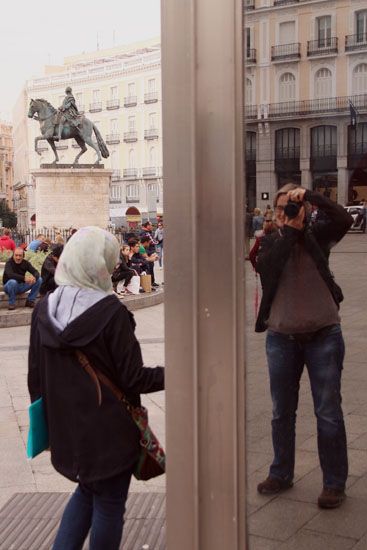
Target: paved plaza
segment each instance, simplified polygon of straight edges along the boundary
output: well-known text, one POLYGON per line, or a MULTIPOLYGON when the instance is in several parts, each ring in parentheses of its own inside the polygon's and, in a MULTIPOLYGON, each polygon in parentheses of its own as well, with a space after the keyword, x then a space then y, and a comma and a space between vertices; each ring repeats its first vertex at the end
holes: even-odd
MULTIPOLYGON (((343 378, 343 401, 349 446, 350 474, 348 482, 348 497, 342 508, 332 511, 320 511, 315 503, 321 488, 321 477, 316 448, 316 423, 314 418, 307 374, 303 376, 297 426, 296 482, 294 488, 278 497, 265 497, 257 494, 255 485, 266 477, 272 456, 270 432, 271 406, 264 350, 264 335, 253 332, 256 279, 247 261, 247 466, 248 478, 247 499, 249 550, 344 550, 348 549, 361 550, 367 548, 367 406, 366 324, 367 266, 367 235, 348 235, 335 249, 331 259, 332 268, 345 296, 341 311, 347 353, 343 378)), ((48 452, 31 461, 27 461, 25 455, 25 443, 28 422, 27 409, 29 402, 26 383, 29 327, 17 327, 0 329, 0 508, 17 492, 70 492, 74 485, 55 472, 50 464, 48 452)), ((164 364, 163 304, 135 312, 137 335, 141 343, 146 365, 164 364)), ((143 402, 149 407, 151 425, 164 444, 164 392, 144 396, 143 402)), ((165 492, 165 478, 161 477, 147 482, 132 482, 131 492, 165 492)), ((9 550, 0 545, 1 550, 9 550)))

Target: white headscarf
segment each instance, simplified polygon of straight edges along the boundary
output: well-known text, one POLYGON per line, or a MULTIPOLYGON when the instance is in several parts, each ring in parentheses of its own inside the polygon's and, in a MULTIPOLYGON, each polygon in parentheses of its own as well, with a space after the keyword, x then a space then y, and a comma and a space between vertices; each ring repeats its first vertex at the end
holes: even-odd
POLYGON ((97 227, 90 226, 79 229, 66 244, 62 253, 56 269, 55 278, 57 285, 62 286, 69 286, 102 291, 108 294, 113 294, 111 274, 119 259, 119 244, 115 236, 107 231, 97 227))

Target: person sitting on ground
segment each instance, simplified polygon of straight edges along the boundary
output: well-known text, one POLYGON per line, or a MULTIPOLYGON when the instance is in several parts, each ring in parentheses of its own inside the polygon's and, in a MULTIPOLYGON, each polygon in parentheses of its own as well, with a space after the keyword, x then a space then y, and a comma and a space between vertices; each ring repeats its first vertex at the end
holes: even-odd
POLYGON ((41 244, 45 239, 45 236, 42 234, 38 234, 35 239, 30 242, 27 248, 28 248, 28 250, 35 252, 37 252, 41 244))
POLYGON ((37 251, 40 252, 48 252, 51 245, 52 244, 51 239, 47 238, 45 238, 43 242, 39 246, 37 251))
POLYGON ((42 279, 38 272, 24 257, 24 251, 21 247, 14 249, 13 257, 8 260, 5 265, 3 276, 4 291, 9 296, 9 302, 8 309, 13 311, 16 307, 16 294, 22 294, 30 290, 30 292, 26 300, 25 305, 27 307, 33 308, 40 288, 42 283, 42 279))
POLYGON ((142 256, 139 251, 140 249, 140 243, 138 239, 134 238, 130 238, 128 242, 130 249, 130 258, 128 263, 128 267, 136 271, 140 276, 144 272, 148 273, 149 269, 149 265, 147 259, 142 256))
POLYGON ((259 208, 255 208, 254 211, 254 215, 252 221, 252 234, 256 237, 255 231, 263 230, 262 229, 264 221, 264 217, 261 213, 261 211, 259 208))
POLYGON ((56 268, 60 257, 63 250, 63 245, 53 245, 50 254, 46 257, 41 270, 42 284, 40 288, 40 295, 43 296, 49 292, 53 292, 57 287, 57 285, 54 279, 55 273, 56 268))
POLYGON ((11 237, 11 233, 9 229, 4 229, 3 235, 0 238, 0 251, 6 250, 13 251, 15 250, 16 246, 14 241, 11 237))
POLYGON ((114 290, 117 291, 117 285, 119 281, 124 281, 124 291, 127 292, 127 287, 130 282, 132 277, 135 275, 136 271, 128 267, 128 263, 130 260, 130 246, 125 244, 121 247, 120 260, 119 264, 116 267, 112 274, 112 279, 114 290))
POLYGON ((65 246, 56 270, 55 278, 58 288, 38 302, 32 317, 28 366, 28 388, 32 403, 42 397, 46 412, 52 465, 59 473, 78 485, 65 508, 52 550, 81 549, 89 532, 91 549, 118 549, 122 538, 124 513, 131 477, 136 468, 141 451, 140 432, 123 403, 102 383, 94 384, 93 370, 97 369, 123 392, 133 407, 140 406, 140 394, 164 390, 164 368, 160 366, 149 368, 144 366, 140 346, 136 338, 134 317, 113 293, 111 274, 119 258, 119 243, 111 233, 96 227, 80 228, 65 246), (90 366, 84 370, 77 357, 78 351, 83 353, 90 366))
POLYGON ((142 256, 148 263, 148 269, 147 274, 151 274, 152 283, 152 287, 158 287, 159 285, 155 282, 154 271, 154 262, 158 259, 158 255, 154 250, 152 253, 151 240, 150 235, 146 235, 141 237, 140 242, 141 244, 139 252, 142 256))

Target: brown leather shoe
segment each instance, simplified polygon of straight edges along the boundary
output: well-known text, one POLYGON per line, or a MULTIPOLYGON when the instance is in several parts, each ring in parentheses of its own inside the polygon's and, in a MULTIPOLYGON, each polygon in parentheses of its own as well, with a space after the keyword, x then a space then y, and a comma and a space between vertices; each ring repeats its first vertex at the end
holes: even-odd
POLYGON ((289 481, 285 481, 275 478, 269 477, 257 486, 257 490, 260 494, 267 495, 273 495, 288 489, 293 486, 293 482, 289 481))
POLYGON ((342 504, 346 497, 344 490, 340 489, 336 489, 328 488, 324 487, 321 494, 318 499, 318 506, 321 508, 330 509, 339 507, 342 504))
POLYGON ((8 310, 14 310, 16 309, 16 305, 14 304, 9 304, 8 306, 8 310))
POLYGON ((33 301, 26 300, 25 305, 25 307, 34 308, 35 304, 33 301))

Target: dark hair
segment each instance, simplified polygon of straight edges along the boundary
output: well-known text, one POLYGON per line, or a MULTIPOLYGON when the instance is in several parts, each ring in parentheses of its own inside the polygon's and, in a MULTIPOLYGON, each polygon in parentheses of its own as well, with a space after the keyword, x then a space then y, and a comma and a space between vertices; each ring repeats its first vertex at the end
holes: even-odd
POLYGON ((7 236, 10 236, 11 233, 9 228, 8 230, 7 228, 5 229, 4 230, 3 234, 7 236))
POLYGON ((149 220, 145 222, 142 224, 142 227, 148 227, 146 226, 151 225, 151 223, 149 220))
POLYGON ((51 252, 52 256, 56 256, 54 257, 60 258, 62 252, 64 248, 64 245, 60 244, 56 244, 51 247, 51 252))
POLYGON ((139 243, 138 239, 137 239, 133 237, 128 240, 128 245, 131 247, 133 247, 139 243))
POLYGON ((151 240, 149 236, 142 236, 140 240, 140 241, 142 244, 146 242, 150 242, 150 240, 151 240))

